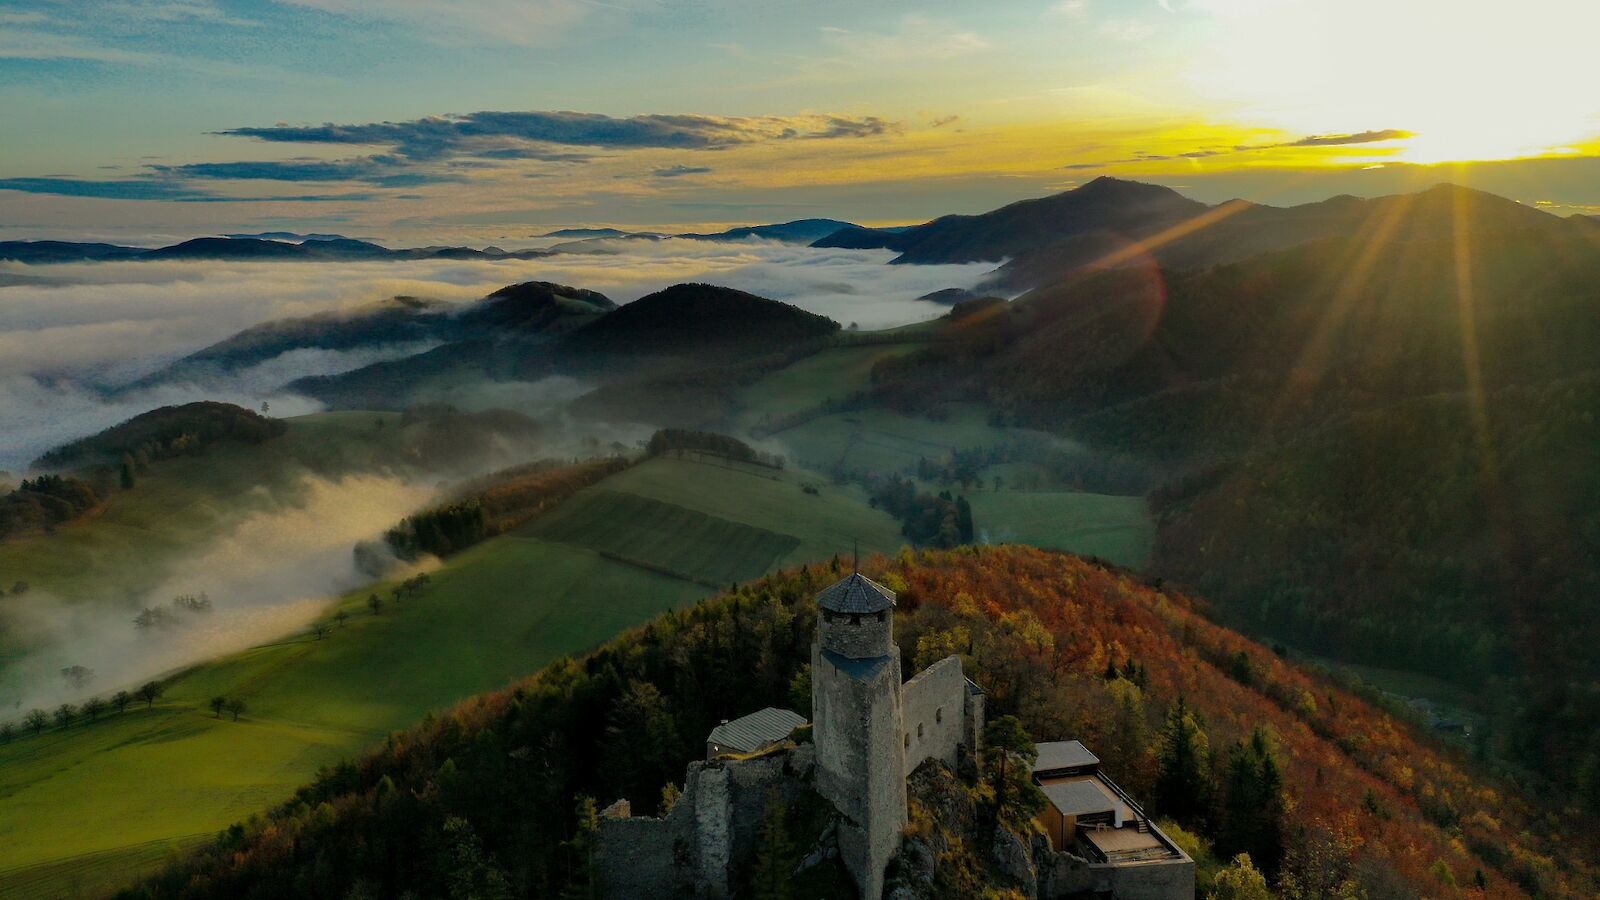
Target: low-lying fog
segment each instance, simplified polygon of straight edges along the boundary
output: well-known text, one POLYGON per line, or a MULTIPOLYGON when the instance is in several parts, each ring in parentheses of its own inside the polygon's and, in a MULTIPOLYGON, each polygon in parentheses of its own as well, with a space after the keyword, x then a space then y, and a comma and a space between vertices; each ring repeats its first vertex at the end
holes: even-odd
POLYGON ((352 549, 357 542, 372 539, 431 498, 432 486, 363 474, 333 481, 311 478, 294 495, 295 503, 249 517, 173 567, 174 575, 140 601, 118 598, 64 603, 40 589, 5 598, 2 625, 9 638, 33 649, 0 668, 0 720, 17 719, 24 711, 130 689, 159 674, 298 630, 318 614, 329 598, 371 579, 356 570, 352 549), (174 598, 203 596, 211 602, 209 612, 186 609, 173 603, 174 598), (135 621, 146 607, 162 611, 140 628, 135 621))
POLYGON ((355 352, 303 351, 275 359, 219 383, 171 386, 105 401, 98 389, 119 386, 249 326, 276 319, 353 308, 403 293, 465 303, 504 285, 529 280, 553 281, 598 290, 621 303, 681 281, 707 281, 778 299, 862 328, 888 327, 936 317, 946 308, 914 298, 940 288, 973 286, 992 265, 889 266, 887 251, 822 250, 760 241, 729 243, 672 240, 594 242, 584 251, 535 260, 374 262, 256 263, 208 261, 113 262, 36 266, 0 262, 0 273, 49 281, 0 287, 0 470, 16 471, 48 447, 96 431, 156 406, 198 399, 221 399, 253 407, 267 399, 275 415, 316 411, 312 403, 277 390, 296 375, 336 373, 424 349, 413 345, 355 352))
MULTIPOLYGON (((972 287, 991 266, 889 266, 887 252, 819 250, 764 242, 725 244, 674 240, 655 243, 616 241, 586 245, 589 252, 528 261, 446 261, 346 263, 127 262, 32 266, 1 264, 0 290, 0 469, 16 473, 50 446, 97 431, 159 405, 215 398, 254 407, 267 400, 276 416, 316 411, 315 402, 285 393, 281 386, 302 375, 335 373, 425 350, 425 344, 348 351, 297 350, 209 382, 106 394, 183 356, 260 322, 358 307, 402 293, 466 303, 509 283, 541 279, 594 289, 624 303, 676 282, 706 281, 772 297, 868 330, 938 317, 946 308, 914 298, 945 287, 972 287)), ((366 474, 333 481, 312 479, 268 513, 254 514, 174 565, 168 581, 137 601, 119 595, 62 602, 41 589, 5 598, 0 627, 29 652, 0 666, 0 720, 14 719, 28 709, 108 695, 179 667, 298 631, 334 596, 369 579, 354 567, 352 548, 429 502, 436 480, 402 481, 388 475, 366 474), (213 608, 203 612, 173 606, 173 598, 205 594, 213 608), (158 626, 139 628, 134 621, 146 607, 163 609, 158 626)), ((560 375, 535 384, 491 386, 468 405, 503 404, 546 415, 586 387, 560 375)), ((572 455, 583 438, 632 441, 639 436, 619 425, 614 435, 547 433, 532 455, 572 455)))

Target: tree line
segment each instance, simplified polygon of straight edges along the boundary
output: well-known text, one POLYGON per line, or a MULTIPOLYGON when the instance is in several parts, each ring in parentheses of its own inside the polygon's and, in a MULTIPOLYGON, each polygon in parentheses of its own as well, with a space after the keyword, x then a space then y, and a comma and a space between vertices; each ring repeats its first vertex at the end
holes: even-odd
POLYGON ((586 461, 566 466, 543 464, 517 467, 471 482, 454 501, 410 515, 384 533, 384 541, 397 558, 412 562, 426 555, 448 557, 486 539, 517 527, 578 491, 630 466, 629 459, 619 456, 586 461))
MULTIPOLYGON (((1500 895, 1532 888, 1549 897, 1588 896, 1596 886, 1586 869, 1583 825, 1424 741, 1378 709, 1204 618, 1197 603, 1116 570, 1064 555, 1016 547, 971 547, 865 560, 862 569, 899 594, 896 637, 907 673, 954 653, 985 691, 992 721, 1015 717, 1016 733, 994 743, 1010 755, 985 767, 992 777, 1025 769, 1026 740, 1078 738, 1096 751, 1109 775, 1172 824, 1169 832, 1201 860, 1207 885, 1221 892, 1270 889, 1298 898, 1439 895, 1445 877, 1500 895), (1440 826, 1428 804, 1449 801, 1458 819, 1453 827, 1440 826)), ((182 897, 449 896, 454 886, 474 885, 480 896, 583 896, 593 889, 590 862, 598 801, 627 797, 641 814, 669 808, 684 770, 716 723, 770 705, 809 711, 808 657, 815 626, 814 595, 843 574, 832 566, 811 566, 760 580, 629 631, 581 658, 560 660, 506 690, 484 695, 390 738, 385 746, 326 770, 285 805, 225 830, 213 844, 122 894, 130 898, 182 897)), ((1020 782, 985 787, 1025 819, 1031 802, 1020 782)), ((757 873, 735 873, 744 891, 757 873)), ((790 841, 806 837, 789 821, 790 841)))
POLYGON ((122 714, 134 702, 143 702, 148 710, 165 692, 165 685, 151 680, 133 691, 118 691, 109 698, 92 697, 78 705, 63 703, 52 710, 34 708, 25 714, 19 723, 0 721, 0 743, 9 743, 21 730, 37 736, 53 724, 57 729, 64 730, 78 723, 91 723, 108 714, 122 714))

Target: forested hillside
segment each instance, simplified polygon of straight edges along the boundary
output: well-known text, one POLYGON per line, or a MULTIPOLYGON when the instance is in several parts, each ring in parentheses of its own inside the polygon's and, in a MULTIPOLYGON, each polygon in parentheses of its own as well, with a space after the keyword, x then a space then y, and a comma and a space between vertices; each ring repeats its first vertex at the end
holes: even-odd
MULTIPOLYGON (((1218 858, 1249 848, 1283 893, 1295 897, 1402 897, 1474 889, 1488 896, 1591 897, 1596 889, 1596 839, 1578 815, 1528 795, 1432 742, 1360 696, 1210 622, 1191 599, 1077 558, 1017 547, 971 548, 869 560, 865 570, 901 593, 896 634, 907 672, 955 651, 987 690, 990 716, 1017 715, 1035 739, 1080 738, 1094 748, 1120 783, 1190 835, 1207 880, 1218 858)), ((560 661, 526 680, 392 737, 384 748, 325 772, 280 809, 227 830, 210 847, 123 894, 127 897, 216 897, 545 896, 585 889, 595 804, 629 796, 640 813, 670 802, 686 762, 699 755, 703 737, 718 721, 767 705, 808 707, 807 663, 815 616, 812 596, 840 575, 836 565, 810 567, 761 580, 625 634, 582 659, 560 661)))
MULTIPOLYGON (((1151 495, 1160 528, 1153 568, 1214 598, 1230 622, 1336 658, 1439 675, 1476 690, 1494 724, 1484 744, 1575 792, 1600 811, 1600 681, 1592 600, 1600 588, 1599 447, 1600 329, 1593 286, 1600 283, 1600 244, 1578 230, 1489 230, 1441 240, 1429 237, 1444 188, 1398 207, 1364 237, 1327 241, 1200 272, 1131 267, 1030 292, 962 340, 882 363, 874 373, 878 398, 913 410, 943 397, 982 398, 997 407, 995 417, 1059 430, 1111 453, 1143 457, 1165 483, 1151 495), (1414 230, 1428 240, 1399 240, 1414 230)), ((1455 194, 1463 210, 1481 209, 1478 194, 1455 194)))

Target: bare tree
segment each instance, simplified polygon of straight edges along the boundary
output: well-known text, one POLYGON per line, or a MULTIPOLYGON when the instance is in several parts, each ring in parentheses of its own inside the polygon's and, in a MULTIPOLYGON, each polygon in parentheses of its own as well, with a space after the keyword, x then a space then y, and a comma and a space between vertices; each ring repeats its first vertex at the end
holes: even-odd
POLYGON ((97 697, 93 697, 83 703, 82 712, 91 722, 96 720, 100 714, 104 713, 107 707, 105 701, 97 697))
POLYGON ((381 614, 383 603, 382 599, 375 593, 371 593, 367 599, 367 605, 374 615, 381 614))
POLYGON ((42 732, 48 722, 49 717, 44 710, 36 708, 32 710, 24 717, 24 725, 36 735, 42 732))
POLYGON ((338 626, 342 627, 349 616, 343 609, 339 609, 336 613, 334 618, 338 626))
POLYGON ((132 700, 132 696, 127 691, 123 690, 115 693, 110 702, 119 714, 124 712, 132 700))
POLYGON ((93 670, 82 665, 75 664, 61 669, 60 674, 73 689, 80 690, 95 679, 93 670))
POLYGON ((152 707, 154 702, 164 693, 164 687, 157 682, 152 681, 147 683, 140 687, 136 693, 136 698, 146 702, 148 709, 152 707))
POLYGON ((241 700, 236 698, 227 702, 226 709, 231 715, 234 722, 238 722, 240 715, 246 710, 246 704, 241 700))
POLYGON ((54 711, 53 717, 56 724, 59 728, 65 728, 71 725, 76 718, 77 712, 76 708, 72 704, 63 703, 54 711))
POLYGON ((0 743, 9 744, 13 736, 14 726, 11 722, 0 723, 0 743))
POLYGON ((219 718, 223 710, 227 705, 228 702, 226 698, 221 696, 214 696, 209 702, 209 706, 212 710, 215 717, 219 718))
POLYGON ((316 640, 320 641, 329 633, 329 626, 325 623, 319 622, 313 625, 313 631, 316 640))

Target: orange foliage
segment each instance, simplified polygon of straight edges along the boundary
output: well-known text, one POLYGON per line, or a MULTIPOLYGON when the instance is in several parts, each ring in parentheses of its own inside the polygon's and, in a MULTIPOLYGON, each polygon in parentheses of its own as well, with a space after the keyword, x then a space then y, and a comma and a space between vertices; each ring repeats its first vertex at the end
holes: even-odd
MULTIPOLYGON (((1265 724, 1276 734, 1288 795, 1288 829, 1321 828, 1349 843, 1358 858, 1391 870, 1425 895, 1437 895, 1442 886, 1431 868, 1441 859, 1465 890, 1479 869, 1488 877, 1486 896, 1595 896, 1599 845, 1586 824, 1536 804, 1458 753, 1326 679, 1205 618, 1195 600, 1153 588, 1136 575, 1098 566, 1076 557, 1010 546, 929 552, 891 567, 906 583, 899 620, 901 647, 924 629, 943 628, 980 608, 993 630, 1020 616, 1038 620, 1053 640, 1047 652, 1034 641, 1007 640, 1001 653, 1036 657, 1037 674, 979 653, 977 663, 991 702, 1023 716, 1040 740, 1079 738, 1101 745, 1110 739, 1091 702, 1103 690, 1106 662, 1136 659, 1146 669, 1144 695, 1152 721, 1179 695, 1203 715, 1214 753, 1265 724), (1249 660, 1251 675, 1247 684, 1230 674, 1230 665, 1241 652, 1249 660), (965 616, 955 610, 955 599, 963 593, 977 599, 965 616), (1072 728, 1076 733, 1042 733, 1051 726, 1072 728), (1034 682, 1050 683, 1043 697, 1034 682)), ((1120 777, 1138 784, 1137 762, 1131 768, 1107 761, 1120 777)))

